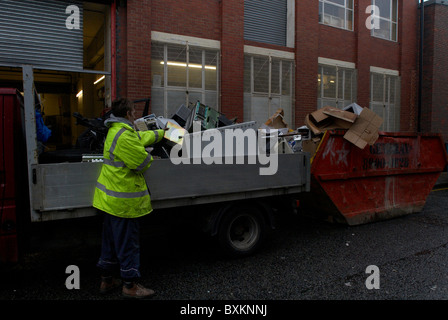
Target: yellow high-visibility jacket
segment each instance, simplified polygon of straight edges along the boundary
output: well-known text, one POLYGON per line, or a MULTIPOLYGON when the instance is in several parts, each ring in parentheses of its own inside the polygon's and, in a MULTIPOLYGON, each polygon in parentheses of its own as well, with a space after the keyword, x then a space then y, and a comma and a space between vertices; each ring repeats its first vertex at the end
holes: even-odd
POLYGON ((93 202, 93 207, 116 216, 126 218, 134 218, 143 216, 152 212, 151 200, 143 173, 149 168, 153 160, 152 156, 144 148, 162 140, 164 135, 164 130, 135 131, 129 121, 124 118, 114 117, 113 114, 105 123, 109 128, 104 147, 104 160, 95 190, 93 202))

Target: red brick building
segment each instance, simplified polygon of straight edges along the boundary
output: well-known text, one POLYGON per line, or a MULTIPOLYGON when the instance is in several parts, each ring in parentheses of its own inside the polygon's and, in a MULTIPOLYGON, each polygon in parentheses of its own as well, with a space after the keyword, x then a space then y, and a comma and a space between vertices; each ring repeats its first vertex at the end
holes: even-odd
POLYGON ((164 0, 129 0, 116 3, 116 95, 137 98, 151 96, 153 112, 169 115, 181 104, 201 100, 208 105, 215 107, 230 118, 237 117, 241 121, 267 119, 279 106, 284 109, 287 122, 293 129, 302 125, 305 115, 324 105, 343 106, 355 102, 364 107, 370 107, 384 119, 383 131, 416 131, 418 80, 418 61, 419 21, 418 0, 245 0, 194 0, 186 1, 164 0))
MULTIPOLYGON (((83 130, 70 115, 77 111, 88 117, 98 117, 114 97, 127 96, 133 100, 151 97, 151 112, 169 117, 183 104, 194 103, 198 100, 232 118, 237 117, 239 122, 255 120, 261 125, 279 108, 283 108, 287 124, 294 129, 302 125, 307 114, 325 105, 343 107, 353 102, 372 109, 384 119, 383 131, 413 131, 417 129, 419 21, 419 0, 130 0, 99 0, 91 1, 69 0, 22 0, 4 2, 1 13, 0 33, 5 40, 0 49, 0 85, 21 87, 21 64, 33 65, 36 88, 45 102, 45 121, 53 126, 56 149, 74 143, 83 130)), ((446 127, 435 109, 425 105, 425 129, 438 131, 446 127)), ((444 71, 436 61, 432 70, 439 77, 444 71)), ((433 89, 444 87, 439 79, 431 82, 433 89)), ((436 10, 429 6, 426 14, 442 12, 446 6, 436 10)), ((442 61, 442 51, 438 51, 434 59, 442 61)), ((430 97, 434 103, 439 98, 434 94, 430 97)), ((447 43, 439 41, 441 49, 447 43)))
POLYGON ((424 30, 423 71, 422 104, 422 131, 429 132, 438 132, 442 133, 444 140, 448 141, 448 85, 447 87, 448 78, 448 2, 437 0, 425 1, 424 14, 424 30))

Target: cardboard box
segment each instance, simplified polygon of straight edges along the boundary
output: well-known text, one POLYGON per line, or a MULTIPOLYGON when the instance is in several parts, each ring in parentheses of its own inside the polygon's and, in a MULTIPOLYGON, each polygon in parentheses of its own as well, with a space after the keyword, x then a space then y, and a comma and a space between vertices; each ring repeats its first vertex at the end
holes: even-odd
POLYGON ((377 115, 371 110, 367 108, 363 108, 363 109, 355 122, 345 134, 344 138, 352 143, 361 149, 364 149, 367 144, 372 145, 375 143, 379 136, 378 131, 383 121, 383 119, 377 115))
POLYGON ((323 113, 326 115, 342 120, 346 122, 353 123, 357 120, 358 116, 355 114, 347 111, 343 111, 343 110, 331 107, 327 107, 323 108, 323 113))
POLYGON ((342 110, 354 113, 357 115, 359 115, 361 113, 363 108, 357 104, 355 103, 353 103, 343 108, 342 110))
POLYGON ((284 116, 284 112, 282 108, 279 108, 274 115, 269 118, 264 124, 272 128, 277 129, 288 128, 288 127, 287 123, 283 120, 284 116))
POLYGON ((305 121, 305 125, 312 130, 314 134, 318 135, 328 130, 337 129, 349 129, 357 119, 357 115, 350 112, 327 106, 316 111, 306 116, 305 121))
POLYGON ((319 145, 321 139, 317 137, 311 139, 302 141, 302 149, 304 152, 308 152, 311 154, 311 158, 315 154, 319 145))

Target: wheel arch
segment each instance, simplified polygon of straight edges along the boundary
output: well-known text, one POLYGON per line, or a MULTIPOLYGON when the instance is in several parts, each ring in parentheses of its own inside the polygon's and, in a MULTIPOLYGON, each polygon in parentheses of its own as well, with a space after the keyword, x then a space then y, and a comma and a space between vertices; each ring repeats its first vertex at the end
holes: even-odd
POLYGON ((230 211, 239 206, 253 206, 257 208, 260 212, 266 224, 269 228, 274 229, 275 227, 274 211, 267 201, 260 199, 255 200, 243 200, 224 204, 217 207, 212 213, 209 221, 207 230, 209 230, 211 236, 216 236, 218 232, 220 224, 222 220, 226 213, 230 211))

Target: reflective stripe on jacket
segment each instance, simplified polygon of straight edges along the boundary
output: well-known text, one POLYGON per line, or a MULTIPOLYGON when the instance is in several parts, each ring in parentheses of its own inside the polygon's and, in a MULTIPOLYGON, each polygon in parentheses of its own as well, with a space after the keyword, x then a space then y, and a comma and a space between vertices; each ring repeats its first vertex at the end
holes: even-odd
POLYGON ((116 216, 126 218, 134 218, 149 214, 152 210, 150 197, 143 173, 149 168, 153 160, 152 156, 144 148, 163 139, 164 130, 146 131, 135 131, 123 118, 115 118, 107 124, 109 129, 104 148, 104 160, 94 193, 93 206, 103 211, 116 216))

